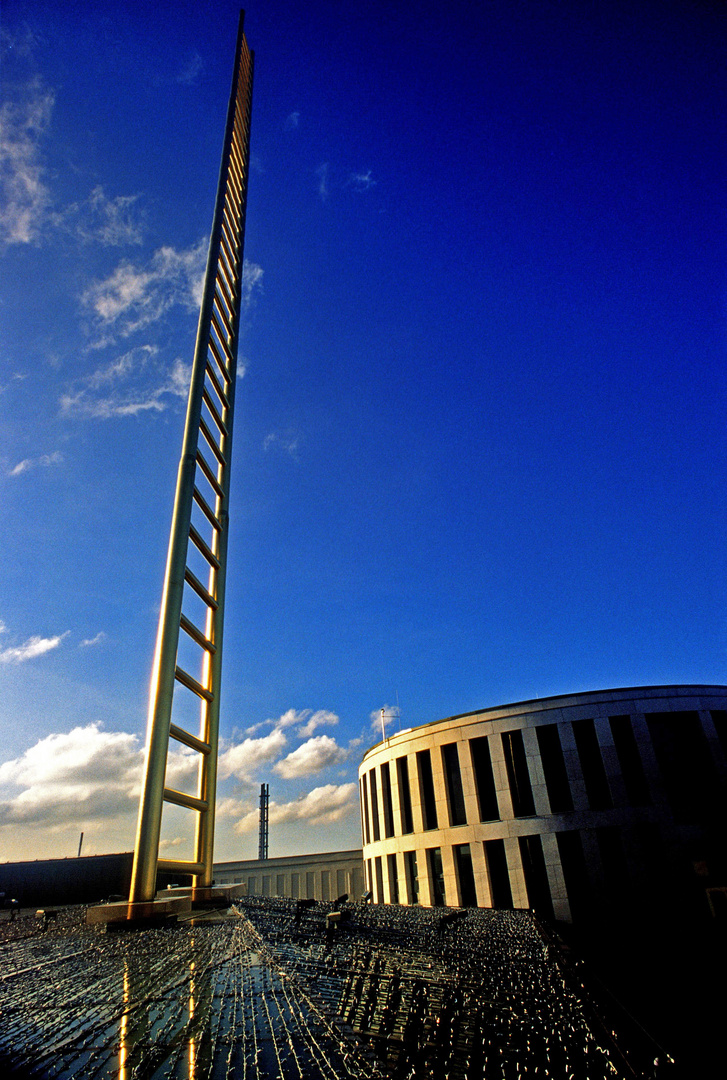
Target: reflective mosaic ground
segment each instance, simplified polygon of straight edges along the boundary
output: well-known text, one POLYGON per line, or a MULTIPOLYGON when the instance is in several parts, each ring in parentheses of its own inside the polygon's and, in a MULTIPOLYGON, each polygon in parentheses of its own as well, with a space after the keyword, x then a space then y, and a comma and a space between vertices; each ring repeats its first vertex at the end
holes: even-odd
POLYGON ((341 923, 327 928, 327 904, 296 912, 295 901, 249 898, 223 914, 199 916, 166 928, 110 932, 84 926, 83 909, 68 909, 46 925, 31 914, 0 924, 0 1074, 23 1077, 216 1080, 225 1078, 303 1080, 359 1078, 493 1080, 527 1077, 585 1080, 671 1076, 669 1064, 646 1036, 623 1025, 586 991, 578 968, 568 963, 527 911, 448 912, 441 910, 343 905, 341 923))

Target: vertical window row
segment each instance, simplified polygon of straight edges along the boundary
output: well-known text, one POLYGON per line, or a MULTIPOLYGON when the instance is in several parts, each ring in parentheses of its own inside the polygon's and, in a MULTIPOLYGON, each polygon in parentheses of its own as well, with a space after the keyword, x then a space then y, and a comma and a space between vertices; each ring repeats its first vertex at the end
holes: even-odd
POLYGON ((418 752, 416 754, 423 822, 424 831, 437 829, 438 823, 430 750, 426 749, 418 752))
POLYGON ((380 832, 378 801, 376 778, 376 771, 373 767, 369 772, 369 780, 371 807, 373 841, 377 842, 381 839, 380 832))
POLYGON ((535 808, 530 778, 524 746, 522 732, 518 729, 501 734, 501 737, 509 786, 512 797, 514 817, 526 817, 535 815, 535 808))
POLYGON ((552 813, 561 813, 573 810, 573 802, 568 779, 565 761, 558 731, 558 724, 549 724, 536 727, 536 733, 550 807, 552 813))
POLYGON ((390 771, 389 763, 386 762, 381 765, 381 782, 384 817, 384 834, 386 838, 394 836, 394 826, 390 771))
POLYGON ((593 719, 584 719, 572 722, 572 726, 589 804, 592 810, 610 809, 613 805, 593 719))
POLYGON ((442 758, 445 778, 449 817, 450 826, 457 826, 466 824, 466 813, 457 743, 450 743, 442 746, 442 758))
POLYGON ((633 806, 643 806, 650 805, 652 801, 636 740, 631 719, 628 714, 609 717, 609 723, 620 766, 628 803, 633 806))
POLYGON ((404 756, 397 759, 396 763, 402 834, 407 835, 413 832, 413 820, 407 756, 404 756))

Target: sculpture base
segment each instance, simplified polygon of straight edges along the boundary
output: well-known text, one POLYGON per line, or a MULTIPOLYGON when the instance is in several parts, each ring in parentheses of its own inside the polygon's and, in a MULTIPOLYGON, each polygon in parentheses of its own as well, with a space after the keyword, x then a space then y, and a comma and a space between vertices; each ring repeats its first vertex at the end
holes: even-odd
POLYGON ((247 895, 247 889, 245 884, 233 884, 231 885, 214 885, 206 887, 178 887, 165 890, 157 895, 157 899, 176 898, 186 898, 191 902, 192 908, 209 907, 229 907, 237 898, 247 895))
POLYGON ((86 912, 86 924, 90 926, 103 925, 116 928, 132 928, 163 925, 176 922, 179 916, 191 913, 191 897, 178 895, 171 897, 159 897, 151 901, 133 902, 125 901, 102 904, 89 907, 86 912))

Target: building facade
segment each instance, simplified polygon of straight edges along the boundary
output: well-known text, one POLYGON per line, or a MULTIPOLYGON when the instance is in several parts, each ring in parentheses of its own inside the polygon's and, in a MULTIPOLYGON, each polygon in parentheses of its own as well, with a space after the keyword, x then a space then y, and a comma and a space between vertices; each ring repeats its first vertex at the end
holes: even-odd
POLYGON ((245 884, 248 895, 271 896, 332 901, 346 893, 351 901, 360 899, 365 890, 361 849, 334 852, 219 863, 215 864, 215 881, 218 885, 245 884))
POLYGON ((364 865, 367 885, 377 903, 534 908, 549 919, 580 922, 606 915, 631 917, 637 909, 666 911, 673 905, 708 917, 719 913, 727 895, 727 858, 725 840, 727 773, 727 686, 656 686, 550 697, 456 716, 398 733, 368 750, 359 769, 364 865))

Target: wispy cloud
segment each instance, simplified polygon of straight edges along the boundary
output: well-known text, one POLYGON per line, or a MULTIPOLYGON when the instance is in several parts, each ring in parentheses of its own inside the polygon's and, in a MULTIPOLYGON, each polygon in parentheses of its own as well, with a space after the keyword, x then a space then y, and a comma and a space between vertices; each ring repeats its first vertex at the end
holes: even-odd
POLYGON ((363 192, 370 190, 370 188, 376 185, 377 181, 372 178, 371 169, 365 173, 361 172, 357 173, 352 173, 349 178, 349 184, 357 191, 363 192))
MULTIPOLYGON (((354 782, 338 785, 330 784, 315 788, 301 798, 285 803, 269 802, 269 821, 271 825, 299 822, 309 822, 313 824, 330 824, 340 821, 349 815, 357 813, 358 806, 357 795, 357 786, 354 782)), ((258 827, 258 811, 250 810, 233 826, 236 832, 242 834, 255 833, 258 827)))
POLYGON ((177 76, 176 80, 179 84, 186 85, 191 85, 196 82, 198 77, 204 66, 203 59, 201 55, 195 49, 183 65, 177 76))
POLYGON ((291 779, 313 775, 328 767, 341 764, 348 758, 348 751, 339 746, 334 739, 326 735, 311 737, 295 750, 273 766, 274 771, 285 779, 291 779))
POLYGON ((61 464, 64 460, 63 454, 59 451, 55 451, 49 454, 45 454, 35 458, 27 458, 20 461, 12 468, 8 470, 8 475, 13 477, 19 476, 29 471, 39 467, 46 467, 61 464))
POLYGON ((317 190, 322 201, 326 201, 328 197, 328 186, 329 162, 325 162, 320 165, 316 171, 316 175, 318 182, 317 190))
POLYGON ((58 647, 71 631, 67 631, 62 634, 47 638, 36 635, 31 637, 21 645, 7 648, 0 652, 0 663, 11 664, 22 663, 36 658, 58 647))
POLYGON ((298 459, 298 451, 300 444, 300 435, 292 431, 283 433, 279 432, 272 432, 267 435, 263 441, 263 447, 266 452, 272 449, 288 455, 297 461, 298 459))
POLYGON ((102 643, 106 639, 106 635, 104 631, 100 631, 93 637, 82 640, 79 645, 80 648, 93 647, 102 643))
POLYGON ((297 735, 302 738, 309 738, 318 727, 325 726, 336 726, 339 722, 339 717, 334 713, 328 710, 318 710, 310 715, 306 723, 297 729, 297 735))
POLYGON ((143 217, 140 211, 138 195, 108 198, 101 186, 96 186, 84 202, 71 204, 53 217, 54 224, 70 232, 84 243, 96 242, 106 247, 117 247, 142 244, 144 231, 143 217))
POLYGON ((286 118, 284 125, 284 131, 292 131, 298 128, 300 123, 300 111, 292 111, 286 118))
POLYGON ((163 412, 174 400, 187 399, 191 365, 178 357, 168 369, 158 363, 159 350, 155 346, 145 345, 130 350, 100 367, 60 397, 60 412, 62 416, 75 419, 105 419, 163 412))
POLYGON ((47 220, 51 199, 40 149, 40 142, 49 125, 55 99, 55 93, 36 80, 26 86, 20 100, 6 101, 0 110, 0 242, 7 244, 27 244, 37 241, 47 220))

